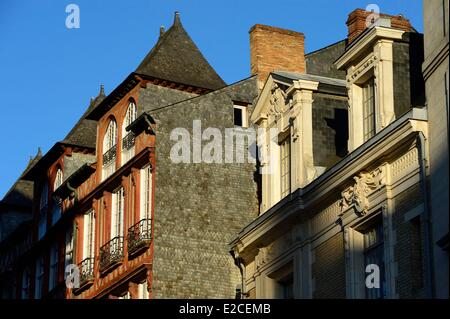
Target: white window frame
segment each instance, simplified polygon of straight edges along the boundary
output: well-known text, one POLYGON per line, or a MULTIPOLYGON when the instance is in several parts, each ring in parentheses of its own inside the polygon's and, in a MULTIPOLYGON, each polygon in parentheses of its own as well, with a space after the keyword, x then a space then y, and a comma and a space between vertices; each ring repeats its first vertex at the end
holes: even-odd
POLYGON ((248 106, 234 104, 233 106, 233 124, 238 127, 247 128, 248 128, 248 106), (241 126, 234 124, 235 123, 234 114, 234 110, 237 109, 241 111, 242 125, 243 126, 241 126))
POLYGON ((111 234, 110 239, 117 237, 123 237, 124 231, 124 203, 125 199, 124 192, 124 188, 120 186, 116 191, 112 193, 112 199, 111 222, 111 234))
POLYGON ((141 169, 141 180, 140 178, 141 185, 140 190, 141 194, 140 199, 140 220, 147 219, 151 219, 152 213, 152 177, 153 179, 152 168, 150 164, 141 169))
MULTIPOLYGON (((117 131, 117 123, 114 119, 110 119, 106 132, 103 139, 103 156, 107 152, 114 147, 117 147, 118 132, 117 131)), ((104 180, 110 176, 115 172, 116 168, 116 158, 114 158, 111 162, 106 165, 103 162, 102 175, 102 180, 104 180)), ((116 151, 116 156, 117 158, 117 150, 116 151)))
MULTIPOLYGON (((122 139, 123 139, 130 133, 126 131, 126 127, 128 127, 131 123, 135 121, 137 117, 137 109, 136 104, 134 101, 130 101, 125 115, 122 127, 122 139)), ((132 158, 135 154, 135 148, 134 146, 127 150, 123 148, 123 142, 122 145, 122 162, 121 160, 122 165, 132 158)))
POLYGON ((149 299, 148 284, 147 280, 146 280, 143 282, 138 284, 138 299, 149 299))
POLYGON ((95 252, 95 213, 93 209, 91 209, 84 215, 83 222, 83 260, 90 258, 94 258, 95 252))
POLYGON ((73 228, 69 228, 66 232, 65 237, 65 268, 69 265, 74 263, 74 232, 73 228))

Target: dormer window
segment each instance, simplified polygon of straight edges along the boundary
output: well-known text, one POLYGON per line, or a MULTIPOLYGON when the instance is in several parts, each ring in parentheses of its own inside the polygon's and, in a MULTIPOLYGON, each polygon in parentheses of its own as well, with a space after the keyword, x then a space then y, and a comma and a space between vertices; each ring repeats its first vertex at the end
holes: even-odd
POLYGON ((375 97, 375 86, 374 79, 372 78, 362 86, 363 94, 363 121, 364 141, 368 140, 375 135, 376 129, 376 120, 375 97))
POLYGON ((103 169, 102 180, 104 180, 110 176, 115 172, 116 167, 117 145, 117 124, 115 120, 111 119, 109 123, 108 127, 103 140, 103 169))
POLYGON ((136 120, 137 114, 137 109, 134 100, 130 100, 126 114, 124 120, 122 127, 122 164, 126 163, 129 160, 134 156, 135 152, 135 136, 133 132, 127 132, 126 129, 130 124, 136 120))
POLYGON ((247 106, 243 105, 237 105, 235 104, 233 108, 233 112, 234 126, 238 126, 241 127, 246 128, 248 127, 248 123, 247 106))

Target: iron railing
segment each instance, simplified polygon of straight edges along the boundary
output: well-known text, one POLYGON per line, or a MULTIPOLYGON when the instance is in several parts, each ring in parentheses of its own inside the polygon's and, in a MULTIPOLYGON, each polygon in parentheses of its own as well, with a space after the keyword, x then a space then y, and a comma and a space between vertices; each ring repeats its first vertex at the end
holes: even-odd
POLYGON ((94 258, 85 258, 84 260, 79 263, 78 268, 79 266, 80 276, 80 286, 82 286, 94 280, 94 258))
POLYGON ((124 238, 121 236, 117 236, 112 239, 100 248, 100 254, 99 267, 102 272, 119 263, 122 262, 124 255, 124 238))
POLYGON ((116 145, 112 147, 107 151, 103 154, 103 166, 107 166, 108 165, 115 160, 117 153, 117 147, 116 145))
POLYGON ((131 149, 135 144, 135 135, 133 132, 129 132, 122 140, 122 149, 127 150, 131 149))
POLYGON ((151 225, 152 227, 151 219, 146 218, 141 220, 137 223, 128 229, 128 250, 130 254, 132 254, 143 248, 147 248, 151 241, 151 225))

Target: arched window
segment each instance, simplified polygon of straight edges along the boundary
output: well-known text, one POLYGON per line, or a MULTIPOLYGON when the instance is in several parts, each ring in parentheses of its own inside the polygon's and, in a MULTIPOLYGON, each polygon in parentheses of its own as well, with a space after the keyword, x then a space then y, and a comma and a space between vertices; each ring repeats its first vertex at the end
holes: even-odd
POLYGON ((137 115, 137 109, 134 100, 130 100, 127 111, 125 116, 124 123, 123 127, 122 128, 123 135, 121 136, 125 136, 127 132, 126 131, 126 127, 127 127, 136 119, 137 115))
POLYGON ((135 137, 133 132, 127 132, 126 129, 130 124, 136 120, 137 114, 137 109, 134 100, 130 100, 127 111, 125 115, 124 121, 122 127, 122 159, 121 163, 123 164, 125 163, 134 156, 135 137))
POLYGON ((113 174, 116 168, 117 142, 117 124, 115 120, 111 119, 108 126, 106 133, 103 140, 103 172, 102 176, 104 181, 108 177, 113 174))
POLYGON ((117 124, 115 120, 111 119, 108 126, 103 142, 103 154, 107 153, 107 152, 117 144, 117 124))

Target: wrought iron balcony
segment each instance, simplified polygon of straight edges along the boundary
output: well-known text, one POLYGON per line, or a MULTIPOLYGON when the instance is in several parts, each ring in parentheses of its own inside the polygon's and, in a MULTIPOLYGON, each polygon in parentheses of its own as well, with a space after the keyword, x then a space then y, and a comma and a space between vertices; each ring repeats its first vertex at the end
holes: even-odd
POLYGON ((128 150, 134 147, 135 143, 135 135, 133 132, 129 132, 122 140, 122 149, 127 150, 128 150))
POLYGON ((124 253, 124 238, 121 236, 117 236, 112 239, 100 248, 100 257, 99 264, 101 272, 105 272, 109 270, 119 264, 123 261, 124 253))
POLYGON ((128 229, 128 251, 130 255, 135 254, 140 251, 148 247, 151 241, 151 229, 152 223, 151 219, 143 219, 128 229))
POLYGON ((94 258, 86 258, 81 262, 80 262, 78 266, 80 271, 80 288, 81 288, 89 284, 92 284, 94 280, 94 258))
POLYGON ((106 166, 110 164, 114 161, 115 161, 117 153, 117 147, 116 145, 112 147, 107 151, 103 154, 103 166, 106 166))

